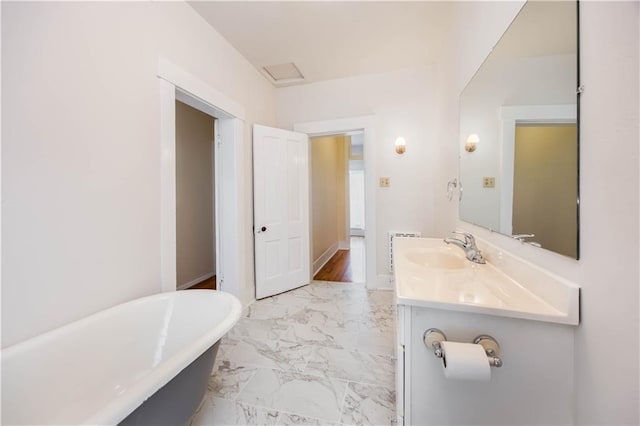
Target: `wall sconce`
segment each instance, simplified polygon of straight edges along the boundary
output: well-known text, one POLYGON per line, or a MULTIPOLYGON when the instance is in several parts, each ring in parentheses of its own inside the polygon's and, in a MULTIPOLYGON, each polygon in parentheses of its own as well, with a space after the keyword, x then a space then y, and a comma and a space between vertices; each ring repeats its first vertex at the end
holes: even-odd
POLYGON ((406 142, 404 138, 402 137, 398 137, 395 142, 395 150, 397 154, 403 154, 406 150, 406 142))
POLYGON ((465 151, 470 152, 470 153, 475 151, 477 147, 477 145, 480 141, 479 136, 476 134, 471 134, 467 137, 465 145, 465 151))

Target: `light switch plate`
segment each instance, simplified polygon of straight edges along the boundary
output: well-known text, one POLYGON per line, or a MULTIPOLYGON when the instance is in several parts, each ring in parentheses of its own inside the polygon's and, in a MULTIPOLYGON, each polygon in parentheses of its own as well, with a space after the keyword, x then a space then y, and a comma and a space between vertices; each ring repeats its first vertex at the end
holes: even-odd
POLYGON ((495 186, 495 177, 483 177, 483 187, 486 188, 494 188, 495 186))

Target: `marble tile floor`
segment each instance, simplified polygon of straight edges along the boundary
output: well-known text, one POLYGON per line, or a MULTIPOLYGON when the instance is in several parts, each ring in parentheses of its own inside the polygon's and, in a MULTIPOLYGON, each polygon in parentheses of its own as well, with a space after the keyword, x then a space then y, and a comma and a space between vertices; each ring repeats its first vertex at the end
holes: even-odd
POLYGON ((190 422, 190 426, 209 425, 386 425, 395 424, 395 375, 394 332, 395 310, 392 291, 366 289, 362 283, 335 283, 314 281, 307 286, 256 302, 248 307, 235 327, 223 338, 204 400, 190 422))

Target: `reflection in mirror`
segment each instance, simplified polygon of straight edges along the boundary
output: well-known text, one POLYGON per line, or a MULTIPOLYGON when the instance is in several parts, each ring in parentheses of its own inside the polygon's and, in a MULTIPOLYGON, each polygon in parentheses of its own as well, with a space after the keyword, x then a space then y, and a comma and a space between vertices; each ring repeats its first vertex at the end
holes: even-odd
POLYGON ((462 93, 460 101, 460 180, 464 187, 464 195, 460 203, 460 219, 573 258, 578 258, 578 173, 577 56, 577 8, 575 2, 528 1, 462 93))

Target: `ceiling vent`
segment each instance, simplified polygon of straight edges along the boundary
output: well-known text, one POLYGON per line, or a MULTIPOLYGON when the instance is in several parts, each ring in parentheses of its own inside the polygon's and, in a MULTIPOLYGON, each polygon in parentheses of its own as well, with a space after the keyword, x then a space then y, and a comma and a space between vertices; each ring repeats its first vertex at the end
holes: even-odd
POLYGON ((280 85, 296 83, 304 81, 304 77, 300 71, 294 63, 286 63, 282 64, 273 65, 262 67, 267 77, 276 85, 280 85))

